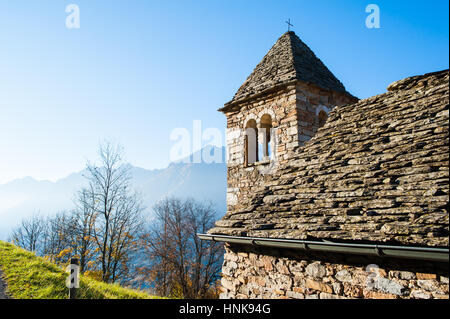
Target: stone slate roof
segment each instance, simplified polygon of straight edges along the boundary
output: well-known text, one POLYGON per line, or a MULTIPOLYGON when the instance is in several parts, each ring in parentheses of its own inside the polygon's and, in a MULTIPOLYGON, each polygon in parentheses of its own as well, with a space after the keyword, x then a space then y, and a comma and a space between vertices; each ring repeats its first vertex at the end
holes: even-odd
POLYGON ((299 80, 317 85, 323 88, 346 93, 345 87, 343 85, 315 55, 313 51, 304 43, 300 39, 294 32, 290 31, 282 35, 266 55, 239 89, 230 103, 261 92, 267 89, 283 83, 288 83, 294 80, 299 80))
POLYGON ((253 187, 246 198, 239 198, 239 204, 234 211, 230 211, 207 233, 239 236, 302 239, 329 239, 425 246, 448 246, 449 242, 449 86, 449 72, 446 70, 401 80, 390 85, 387 93, 369 98, 350 105, 336 107, 330 113, 327 122, 310 141, 298 149, 297 156, 272 175, 267 176, 263 187, 253 187))

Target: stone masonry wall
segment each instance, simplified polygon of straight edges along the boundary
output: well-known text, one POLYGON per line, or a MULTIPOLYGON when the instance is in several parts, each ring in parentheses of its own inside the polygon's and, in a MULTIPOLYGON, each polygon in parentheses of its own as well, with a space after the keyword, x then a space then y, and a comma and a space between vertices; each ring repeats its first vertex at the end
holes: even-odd
MULTIPOLYGON (((355 103, 333 108, 325 124, 309 142, 295 150, 295 157, 289 159, 286 165, 281 165, 272 173, 263 175, 259 173, 260 166, 253 167, 231 166, 228 171, 228 187, 234 203, 229 202, 227 214, 207 233, 237 236, 306 239, 350 240, 419 246, 448 246, 449 236, 449 75, 447 70, 397 81, 389 87, 387 92, 355 103)), ((312 91, 309 100, 311 106, 325 102, 312 91)), ((308 89, 295 94, 308 96, 308 89)), ((296 126, 287 128, 295 130, 296 126)))
POLYGON ((296 97, 297 117, 296 119, 298 127, 298 139, 299 141, 298 146, 303 146, 305 142, 310 140, 316 133, 319 127, 318 124, 318 118, 319 112, 323 110, 328 114, 334 107, 346 104, 350 104, 356 102, 358 99, 342 93, 326 90, 319 87, 301 82, 297 82, 296 89, 296 97))
POLYGON ((227 244, 222 271, 222 288, 221 298, 256 299, 262 298, 291 299, 357 299, 361 298, 378 299, 449 299, 449 289, 448 265, 434 262, 399 260, 365 256, 316 253, 293 251, 283 251, 279 250, 227 244))
POLYGON ((318 129, 318 114, 322 109, 328 113, 334 106, 355 102, 355 98, 343 93, 334 92, 301 82, 297 82, 277 91, 243 102, 236 111, 231 111, 226 113, 227 118, 228 182, 227 198, 228 210, 232 210, 239 201, 239 197, 260 187, 264 187, 265 183, 271 179, 270 174, 265 174, 267 170, 276 169, 277 165, 285 163, 295 155, 296 149, 314 136, 318 129), (259 127, 263 114, 270 114, 275 132, 276 142, 272 145, 276 145, 275 160, 270 163, 254 163, 244 168, 244 139, 246 123, 253 118, 259 127))

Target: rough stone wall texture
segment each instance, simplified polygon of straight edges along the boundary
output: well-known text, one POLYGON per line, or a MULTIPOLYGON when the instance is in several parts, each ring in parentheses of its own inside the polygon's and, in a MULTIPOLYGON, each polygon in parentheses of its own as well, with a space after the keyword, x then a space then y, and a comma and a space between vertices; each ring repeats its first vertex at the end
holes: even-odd
MULTIPOLYGON (((403 245, 449 247, 449 74, 448 70, 405 79, 391 84, 387 93, 356 102, 356 100, 301 40, 289 31, 281 37, 237 92, 233 99, 220 109, 227 117, 228 175, 227 214, 207 233, 235 236, 384 243, 403 245), (277 140, 274 161, 244 165, 244 130, 247 120, 254 119, 260 126, 262 114, 271 114, 277 140), (318 114, 320 110, 330 111, 324 127, 318 128, 318 114)), ((285 250, 270 250, 248 246, 228 246, 223 265, 222 298, 444 298, 448 298, 448 265, 423 261, 384 259, 365 256, 302 253, 285 250)))
MULTIPOLYGON (((312 123, 313 110, 318 104, 333 105, 332 98, 307 90, 290 90, 273 102, 262 100, 242 107, 242 111, 228 114, 228 128, 242 126, 244 117, 251 112, 260 112, 260 108, 271 107, 277 115, 277 124, 283 142, 278 147, 288 149, 291 143, 301 140, 290 135, 298 126, 305 137, 310 128, 313 137, 302 145, 289 150, 288 158, 271 174, 260 175, 257 167, 245 167, 238 162, 228 168, 228 185, 232 201, 225 216, 207 233, 240 236, 304 239, 325 239, 379 242, 408 245, 449 246, 449 75, 447 70, 402 80, 392 84, 386 93, 351 104, 335 107, 330 113, 326 124, 315 133, 312 123)), ((243 153, 236 137, 234 154, 236 159, 243 153)))
POLYGON ((226 112, 227 120, 228 181, 227 202, 230 210, 239 202, 242 194, 247 194, 250 188, 254 189, 260 187, 264 188, 267 181, 265 177, 267 169, 276 170, 279 165, 285 164, 296 155, 297 148, 313 137, 318 129, 318 115, 320 110, 328 111, 338 105, 346 104, 356 99, 344 93, 330 91, 317 86, 298 81, 270 93, 237 105, 237 110, 226 112), (257 163, 244 167, 244 139, 246 123, 250 120, 255 120, 259 129, 261 122, 261 117, 266 114, 271 116, 274 133, 276 151, 274 152, 273 167, 268 163, 257 163))
POLYGON ((224 258, 221 299, 234 298, 251 299, 266 298, 297 299, 358 299, 362 298, 375 299, 449 299, 449 290, 448 264, 440 264, 431 262, 385 259, 352 255, 302 253, 291 251, 270 250, 248 246, 227 246, 224 258))
POLYGON ((315 134, 318 128, 318 116, 320 109, 328 112, 335 106, 356 102, 358 100, 347 92, 342 84, 302 41, 292 31, 283 34, 255 68, 252 73, 238 90, 233 99, 220 109, 227 117, 228 184, 227 201, 230 210, 239 203, 242 194, 246 194, 250 186, 254 189, 264 188, 265 179, 264 175, 268 170, 272 171, 277 166, 286 162, 295 155, 295 149, 301 146, 315 134), (245 158, 244 143, 246 123, 252 119, 256 121, 259 128, 261 124, 261 117, 265 114, 271 115, 272 125, 275 129, 275 138, 271 135, 271 147, 276 149, 275 154, 270 164, 260 162, 244 167, 245 158))

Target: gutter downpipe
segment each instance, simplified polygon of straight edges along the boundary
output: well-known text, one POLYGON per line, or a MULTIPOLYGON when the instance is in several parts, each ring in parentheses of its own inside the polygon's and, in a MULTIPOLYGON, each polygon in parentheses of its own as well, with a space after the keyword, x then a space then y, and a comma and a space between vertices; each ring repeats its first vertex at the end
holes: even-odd
POLYGON ((425 260, 449 263, 449 248, 420 247, 400 246, 369 244, 340 243, 328 241, 310 241, 304 240, 282 239, 263 238, 253 237, 242 237, 223 235, 197 234, 198 237, 203 240, 211 240, 217 242, 222 242, 267 247, 293 249, 312 251, 331 252, 349 254, 368 255, 382 257, 387 257, 425 260))

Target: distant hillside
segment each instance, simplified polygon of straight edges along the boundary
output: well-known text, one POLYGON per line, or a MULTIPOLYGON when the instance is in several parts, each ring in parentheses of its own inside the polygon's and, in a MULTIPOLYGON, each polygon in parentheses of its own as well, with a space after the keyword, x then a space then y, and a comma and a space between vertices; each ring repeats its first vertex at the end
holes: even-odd
MULTIPOLYGON (((185 198, 190 197, 200 200, 212 201, 220 215, 226 212, 226 162, 220 163, 191 163, 172 163, 165 169, 148 170, 130 165, 132 177, 132 186, 141 193, 146 207, 146 214, 150 215, 152 206, 159 200, 165 197, 172 196, 185 198)), ((55 182, 45 181, 37 181, 31 177, 15 180, 0 186, 0 239, 5 240, 10 231, 25 217, 30 216, 34 213, 39 213, 44 216, 51 215, 63 210, 71 210, 74 206, 73 201, 75 192, 87 183, 83 176, 84 170, 70 175, 55 182)), ((221 151, 224 159, 226 150, 206 148, 207 152, 221 151)))
MULTIPOLYGON (((40 257, 36 256, 32 253, 5 242, 0 241, 0 265, 6 280, 8 288, 7 294, 14 299, 68 299, 68 289, 66 286, 66 279, 68 275, 64 270, 40 257)), ((80 299, 150 299, 155 297, 141 291, 124 288, 114 284, 107 284, 82 276, 80 280, 80 286, 78 293, 80 299)))

